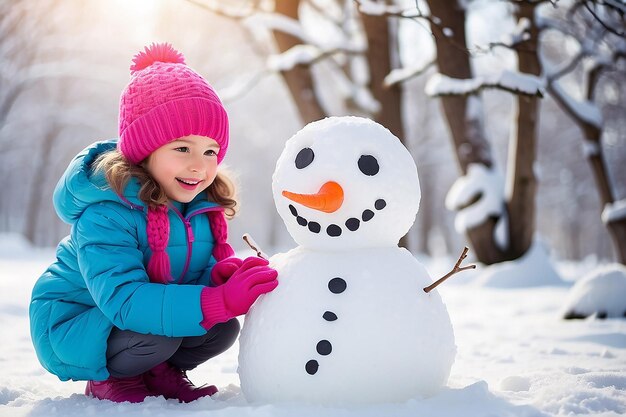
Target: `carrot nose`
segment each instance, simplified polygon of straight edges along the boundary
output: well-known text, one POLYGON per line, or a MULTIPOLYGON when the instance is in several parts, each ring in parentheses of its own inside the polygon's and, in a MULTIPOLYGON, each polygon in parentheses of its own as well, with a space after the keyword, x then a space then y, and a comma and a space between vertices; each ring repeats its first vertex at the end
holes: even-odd
POLYGON ((329 181, 322 185, 322 186, 318 192, 314 194, 299 194, 288 191, 283 191, 282 195, 291 200, 307 207, 328 213, 332 213, 340 208, 343 202, 344 194, 342 187, 336 182, 329 181))

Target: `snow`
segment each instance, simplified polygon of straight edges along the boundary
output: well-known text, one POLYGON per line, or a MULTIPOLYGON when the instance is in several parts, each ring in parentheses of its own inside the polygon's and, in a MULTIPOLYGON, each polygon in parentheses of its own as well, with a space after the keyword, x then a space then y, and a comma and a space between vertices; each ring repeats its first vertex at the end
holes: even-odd
MULTIPOLYGON (((309 124, 290 138, 276 164, 272 185, 274 200, 278 211, 290 234, 299 245, 321 250, 372 247, 395 245, 413 224, 419 206, 420 196, 419 176, 413 158, 397 137, 384 127, 368 119, 357 117, 330 117, 309 124), (283 192, 314 196, 327 183, 338 184, 343 196, 340 204, 336 207, 328 207, 326 212, 286 199, 283 192), (363 156, 380 167, 376 173, 366 174, 360 170, 359 162, 363 156), (295 161, 305 149, 309 149, 311 161, 308 165, 298 168, 295 161), (349 219, 356 224, 358 233, 349 229, 346 223, 349 219), (327 233, 329 228, 338 230, 340 239, 327 233), (363 219, 363 214, 367 209, 372 215, 372 219, 363 219), (380 198, 383 206, 376 209, 375 204, 380 198), (318 233, 311 232, 310 226, 319 228, 318 233)), ((322 202, 319 194, 315 201, 322 202)))
POLYGON ((299 44, 282 53, 269 56, 267 63, 268 68, 275 71, 287 71, 300 64, 310 64, 315 60, 319 58, 324 52, 314 45, 304 44, 299 44))
MULTIPOLYGON (((340 417, 417 416, 421 415, 449 417, 460 416, 617 416, 626 413, 626 322, 622 319, 564 321, 559 318, 562 304, 570 289, 565 286, 547 286, 511 289, 485 288, 474 283, 462 284, 454 277, 438 288, 447 306, 455 331, 458 354, 446 388, 438 395, 425 399, 416 398, 400 404, 383 404, 364 407, 334 407, 293 404, 270 405, 248 404, 240 393, 237 366, 238 345, 190 373, 190 378, 197 383, 215 383, 221 390, 215 397, 184 404, 153 397, 142 404, 119 404, 83 397, 84 382, 62 382, 42 369, 37 360, 30 341, 28 322, 28 302, 33 282, 54 258, 54 249, 38 250, 29 248, 14 236, 0 236, 0 331, 4 338, 0 348, 2 367, 0 374, 0 415, 9 417, 34 416, 124 416, 128 417, 159 416, 238 416, 321 416, 340 417)), ((455 262, 444 258, 428 260, 427 268, 433 276, 443 275, 455 262)), ((580 271, 593 266, 562 262, 559 269, 566 272, 568 282, 579 278, 580 271)), ((480 270, 463 274, 480 274, 480 270)))
POLYGON ((387 14, 398 14, 402 13, 404 9, 400 6, 396 5, 386 5, 384 1, 362 0, 358 0, 359 9, 362 13, 375 16, 381 16, 387 14))
POLYGON ((600 155, 602 151, 602 148, 600 143, 596 141, 584 139, 582 145, 582 152, 586 159, 600 155))
POLYGON ((563 316, 574 315, 580 317, 586 317, 596 313, 610 317, 626 317, 626 266, 619 264, 610 264, 592 271, 576 283, 572 289, 566 302, 563 311, 563 316))
POLYGON ((421 396, 427 397, 437 394, 447 381, 456 352, 453 331, 447 311, 438 292, 426 293, 423 289, 432 283, 427 271, 406 249, 398 248, 397 243, 412 225, 419 208, 420 188, 416 165, 410 153, 390 131, 372 120, 358 117, 330 117, 307 125, 288 140, 276 165, 272 187, 276 207, 292 237, 300 246, 270 258, 270 265, 279 272, 279 286, 270 294, 264 294, 248 312, 240 337, 239 374, 244 397, 250 401, 271 403, 300 401, 328 405, 350 405, 389 402, 402 402, 421 396), (387 355, 389 344, 394 346, 394 355, 387 355))
POLYGON ((514 30, 510 33, 503 35, 501 40, 503 44, 512 46, 524 40, 528 39, 530 35, 529 35, 528 31, 531 27, 531 23, 528 18, 522 17, 524 18, 520 18, 514 30))
POLYGON ((429 96, 452 95, 465 95, 474 94, 484 88, 491 88, 498 87, 510 91, 519 92, 530 95, 542 95, 544 88, 544 81, 536 76, 531 75, 508 70, 500 71, 468 79, 457 79, 446 76, 440 73, 433 74, 429 79, 424 90, 429 96))
POLYGON ((253 33, 266 33, 267 31, 274 30, 283 32, 291 35, 307 43, 312 41, 311 40, 304 31, 300 23, 296 20, 281 14, 264 12, 265 13, 256 13, 243 20, 244 25, 253 33))
POLYGON ((552 93, 558 95, 565 103, 568 108, 575 114, 577 119, 579 119, 596 127, 600 130, 602 129, 602 114, 598 106, 591 102, 586 100, 577 100, 564 90, 557 81, 553 81, 551 84, 552 93))
POLYGON ((432 61, 420 66, 398 68, 391 70, 389 74, 384 78, 384 86, 389 87, 409 79, 418 75, 422 73, 433 65, 435 63, 432 61))
MULTIPOLYGON (((504 197, 504 180, 498 172, 481 164, 469 164, 466 175, 458 178, 450 189, 446 197, 445 204, 447 210, 458 211, 455 217, 455 229, 461 233, 482 223, 490 216, 499 217, 503 211, 504 197), (468 204, 477 199, 476 202, 468 206, 468 204)), ((504 244, 505 238, 500 232, 498 241, 504 244)))
POLYGON ((456 351, 450 319, 438 292, 424 293, 423 288, 433 283, 424 267, 406 250, 393 246, 337 251, 309 250, 300 246, 286 253, 277 254, 270 259, 270 265, 279 272, 279 286, 271 293, 264 295, 248 313, 240 338, 239 373, 242 391, 247 400, 276 403, 299 401, 328 405, 358 405, 388 402, 403 402, 421 396, 432 397, 446 384, 456 351), (332 291, 329 284, 339 279, 346 283, 345 289, 332 291), (325 311, 335 314, 336 320, 324 320, 325 311), (394 346, 394 355, 388 355, 388 346, 394 346), (306 363, 315 367, 307 370, 306 363))
POLYGON ((606 224, 622 220, 626 218, 626 199, 622 199, 612 203, 606 204, 602 212, 601 218, 603 223, 606 224))
POLYGON ((477 280, 480 286, 501 288, 534 287, 548 285, 563 285, 565 284, 560 277, 549 257, 547 247, 540 239, 536 239, 530 249, 521 258, 514 261, 498 263, 490 266, 484 267, 480 276, 477 280))

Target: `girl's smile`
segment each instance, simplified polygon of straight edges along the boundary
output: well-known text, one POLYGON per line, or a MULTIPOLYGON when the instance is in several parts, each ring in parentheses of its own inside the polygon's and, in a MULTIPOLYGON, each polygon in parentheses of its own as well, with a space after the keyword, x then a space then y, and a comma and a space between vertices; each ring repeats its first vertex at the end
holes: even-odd
POLYGON ((176 178, 176 179, 180 184, 180 186, 187 190, 193 190, 200 185, 203 181, 203 180, 190 179, 184 178, 176 178))

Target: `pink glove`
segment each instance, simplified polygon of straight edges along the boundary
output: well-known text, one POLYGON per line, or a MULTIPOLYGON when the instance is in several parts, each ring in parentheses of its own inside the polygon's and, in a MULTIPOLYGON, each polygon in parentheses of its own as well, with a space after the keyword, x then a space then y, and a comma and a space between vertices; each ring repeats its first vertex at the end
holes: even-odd
POLYGON ((269 262, 262 258, 249 256, 224 284, 216 287, 204 287, 201 293, 201 306, 204 320, 200 323, 205 329, 209 329, 218 323, 225 322, 237 316, 247 313, 250 307, 260 295, 274 290, 278 284, 277 277, 277 271, 269 267, 269 262))
POLYGON ((239 258, 235 257, 229 257, 218 262, 214 265, 211 271, 211 280, 214 285, 217 286, 223 285, 233 274, 238 268, 242 266, 243 261, 239 258))

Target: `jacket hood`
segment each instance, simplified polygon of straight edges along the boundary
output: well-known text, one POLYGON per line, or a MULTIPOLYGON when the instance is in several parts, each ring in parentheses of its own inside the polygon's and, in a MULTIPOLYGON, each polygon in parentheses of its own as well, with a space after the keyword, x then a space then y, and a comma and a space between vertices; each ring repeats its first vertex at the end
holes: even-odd
MULTIPOLYGON (((85 209, 92 204, 107 201, 123 202, 121 198, 110 188, 102 172, 94 173, 92 169, 92 164, 100 155, 116 148, 118 140, 114 139, 94 143, 83 150, 73 158, 57 184, 53 196, 54 207, 59 217, 65 222, 69 224, 75 223, 85 209)), ((137 179, 132 179, 126 187, 124 194, 129 201, 124 202, 127 206, 131 204, 143 207, 144 205, 136 196, 140 187, 137 179), (126 194, 133 194, 129 199, 126 194)))
MULTIPOLYGON (((102 154, 117 148, 117 138, 92 144, 75 156, 58 182, 53 195, 53 203, 58 216, 65 222, 69 224, 75 223, 87 207, 93 204, 108 201, 113 201, 141 211, 147 212, 147 205, 137 197, 141 186, 138 180, 133 177, 126 186, 122 196, 118 195, 111 189, 102 172, 94 172, 92 166, 95 160, 102 154)), ((188 204, 187 212, 208 208, 219 208, 219 204, 207 200, 206 192, 201 192, 188 204)), ((169 204, 179 211, 182 211, 183 204, 175 201, 169 204)))

